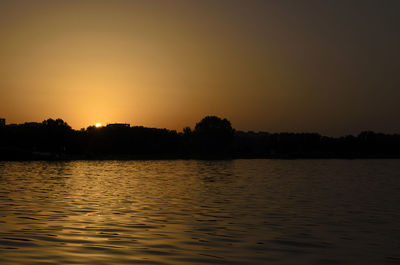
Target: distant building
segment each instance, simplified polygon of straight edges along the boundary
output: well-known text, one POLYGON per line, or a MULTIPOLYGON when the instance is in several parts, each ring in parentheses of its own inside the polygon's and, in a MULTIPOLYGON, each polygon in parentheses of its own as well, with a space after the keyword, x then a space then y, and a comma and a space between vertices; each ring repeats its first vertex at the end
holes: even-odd
POLYGON ((38 127, 42 125, 41 123, 35 122, 25 122, 24 125, 28 127, 38 127))
POLYGON ((108 125, 105 127, 110 128, 130 128, 130 124, 124 123, 114 123, 110 124, 106 124, 108 125))
POLYGON ((0 118, 0 127, 5 127, 6 123, 6 119, 2 118, 0 118))

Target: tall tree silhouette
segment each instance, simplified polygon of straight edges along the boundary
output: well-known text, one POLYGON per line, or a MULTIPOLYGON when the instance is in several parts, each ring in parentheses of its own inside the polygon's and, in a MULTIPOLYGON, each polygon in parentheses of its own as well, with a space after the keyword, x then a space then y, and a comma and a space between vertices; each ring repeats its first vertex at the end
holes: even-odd
POLYGON ((222 119, 216 116, 207 116, 200 121, 200 122, 196 124, 193 134, 196 141, 197 149, 200 153, 205 154, 214 155, 229 154, 234 134, 234 130, 231 125, 230 121, 226 119, 227 118, 222 119))
POLYGON ((61 119, 52 120, 54 119, 48 119, 44 121, 43 120, 42 124, 44 128, 46 137, 46 144, 47 150, 54 152, 65 152, 70 141, 72 130, 70 126, 65 122, 61 119))

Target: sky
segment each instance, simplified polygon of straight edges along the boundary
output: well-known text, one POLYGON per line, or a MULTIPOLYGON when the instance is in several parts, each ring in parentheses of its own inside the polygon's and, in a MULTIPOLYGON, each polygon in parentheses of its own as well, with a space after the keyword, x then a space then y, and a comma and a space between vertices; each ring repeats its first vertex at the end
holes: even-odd
POLYGON ((0 4, 0 117, 7 118, 7 123, 40 122, 48 118, 61 118, 75 129, 85 128, 90 125, 120 122, 181 131, 184 126, 192 127, 206 115, 215 115, 230 120, 235 130, 275 132, 317 132, 331 136, 354 134, 367 130, 388 133, 400 133, 400 73, 400 0, 373 1, 310 1, 304 0, 248 1, 220 0, 184 1, 162 0, 129 1, 125 0, 36 1, 2 0, 0 4))

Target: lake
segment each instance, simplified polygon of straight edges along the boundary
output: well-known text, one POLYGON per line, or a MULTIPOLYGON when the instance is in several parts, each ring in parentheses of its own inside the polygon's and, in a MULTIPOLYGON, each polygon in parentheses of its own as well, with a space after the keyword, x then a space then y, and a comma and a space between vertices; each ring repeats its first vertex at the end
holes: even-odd
POLYGON ((161 161, 83 161, 61 162, 0 162, 0 264, 363 264, 400 264, 400 160, 255 160, 204 161, 193 160, 161 161))

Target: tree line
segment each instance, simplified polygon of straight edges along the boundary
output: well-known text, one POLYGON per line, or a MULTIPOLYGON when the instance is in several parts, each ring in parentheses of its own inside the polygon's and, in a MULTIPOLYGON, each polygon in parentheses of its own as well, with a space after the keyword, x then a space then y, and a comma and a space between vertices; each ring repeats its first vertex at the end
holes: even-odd
POLYGON ((193 129, 187 127, 181 132, 166 129, 150 128, 139 126, 109 126, 97 128, 93 126, 79 130, 74 130, 62 119, 48 119, 40 123, 26 123, 17 125, 0 127, 0 160, 21 160, 84 159, 188 159, 192 158, 207 159, 254 158, 400 158, 400 135, 376 133, 371 131, 362 132, 356 136, 349 135, 337 138, 323 136, 317 133, 286 133, 244 132, 233 129, 229 120, 213 116, 207 116, 197 123, 193 129))

